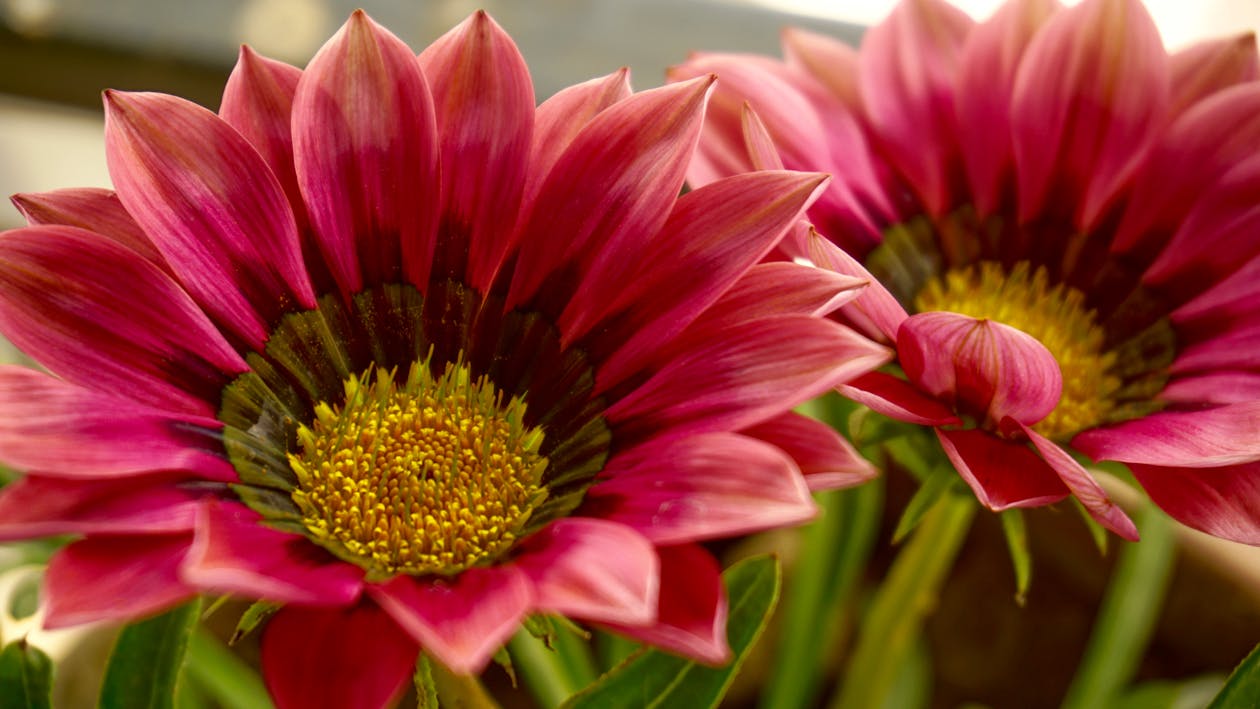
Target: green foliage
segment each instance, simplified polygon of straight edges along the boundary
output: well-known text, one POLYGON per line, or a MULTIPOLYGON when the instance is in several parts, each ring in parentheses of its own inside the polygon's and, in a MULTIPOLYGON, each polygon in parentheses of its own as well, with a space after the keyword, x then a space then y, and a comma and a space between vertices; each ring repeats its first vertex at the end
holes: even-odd
POLYGON ((199 599, 157 616, 131 624, 122 630, 112 653, 103 682, 99 704, 102 709, 170 709, 174 706, 177 684, 180 678, 191 633, 198 620, 201 605, 199 599))
POLYGON ((1222 689, 1209 706, 1209 709, 1251 709, 1260 705, 1260 646, 1256 647, 1231 674, 1222 689))
POLYGON ((48 656, 39 649, 27 643, 24 638, 7 644, 0 652, 0 709, 45 709, 51 706, 52 664, 48 656))

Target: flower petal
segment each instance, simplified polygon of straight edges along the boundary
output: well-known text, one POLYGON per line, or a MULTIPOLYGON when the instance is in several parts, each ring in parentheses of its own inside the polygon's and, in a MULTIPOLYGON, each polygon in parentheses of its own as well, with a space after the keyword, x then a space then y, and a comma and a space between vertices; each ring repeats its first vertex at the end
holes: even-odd
POLYGON ((1260 545, 1260 462, 1216 468, 1183 468, 1136 464, 1129 467, 1156 504, 1177 520, 1189 526, 1215 536, 1251 545, 1260 545))
POLYGON ((900 421, 929 426, 942 426, 959 424, 962 420, 947 406, 906 381, 883 372, 872 372, 856 378, 844 385, 837 387, 839 393, 881 414, 900 421))
POLYGON ((648 444, 651 450, 623 469, 615 457, 601 474, 609 476, 588 489, 586 498, 597 516, 626 524, 657 544, 675 544, 731 536, 807 522, 818 512, 798 467, 781 449, 760 440, 722 431, 648 444))
POLYGON ((123 392, 140 404, 198 416, 213 416, 223 384, 248 368, 238 354, 230 347, 200 309, 166 274, 128 249, 92 233, 66 226, 27 227, 6 232, 0 240, 0 330, 17 346, 60 377, 93 390, 110 393, 123 392))
POLYGON ((437 131, 429 87, 409 47, 358 9, 313 58, 299 82, 293 105, 293 138, 297 179, 324 256, 344 294, 356 293, 366 285, 400 281, 404 277, 423 290, 428 281, 440 203, 437 131))
POLYGON ((161 94, 106 91, 106 156, 111 176, 123 205, 148 235, 182 283, 204 309, 255 348, 261 349, 271 325, 290 307, 314 307, 314 295, 302 260, 293 213, 278 181, 248 141, 212 112, 185 100, 161 94))
POLYGON ((615 72, 568 87, 558 92, 538 106, 535 117, 535 124, 528 171, 522 204, 531 204, 535 199, 539 189, 552 168, 572 142, 591 120, 605 109, 632 95, 629 79, 629 69, 623 68, 615 72))
POLYGON ((134 536, 93 536, 70 544, 59 551, 50 561, 44 576, 43 595, 45 609, 44 628, 51 629, 99 621, 132 621, 175 605, 192 597, 197 592, 179 580, 177 569, 191 542, 191 534, 134 536))
POLYGON ((815 419, 792 412, 788 412, 740 432, 744 435, 762 440, 782 450, 797 463, 810 490, 815 491, 848 487, 860 484, 878 476, 879 470, 859 454, 856 449, 832 427, 815 419))
POLYGON ((1170 382, 1160 394, 1160 398, 1167 401, 1201 406, 1207 404, 1226 404, 1239 403, 1251 400, 1260 400, 1260 372, 1223 371, 1207 373, 1195 376, 1178 378, 1170 382))
POLYGON ((614 631, 651 645, 712 665, 721 665, 730 661, 732 656, 726 637, 728 602, 716 562, 710 554, 697 544, 658 548, 661 561, 661 587, 658 616, 655 623, 643 626, 607 625, 614 631))
POLYGON ((11 199, 30 226, 59 225, 79 227, 99 234, 128 248, 168 273, 170 269, 161 255, 145 233, 125 209, 115 193, 109 190, 96 188, 71 188, 42 193, 15 194, 11 199))
POLYGON ((384 584, 368 586, 368 591, 381 606, 436 659, 457 674, 473 674, 481 671, 494 653, 513 633, 524 616, 534 605, 534 591, 528 577, 513 566, 471 568, 450 579, 417 579, 407 576, 399 576, 384 584))
POLYGON ((1070 492, 1050 466, 1029 449, 1027 443, 1006 440, 980 430, 948 430, 936 429, 938 439, 954 467, 971 488, 980 502, 991 510, 998 511, 1013 508, 1042 506, 1063 500, 1070 492))
POLYGON ((1028 436, 1043 458, 1055 471, 1074 496, 1099 524, 1130 541, 1137 541, 1140 536, 1131 519, 1111 499, 1090 473, 1065 451, 1055 443, 1037 433, 1027 426, 1021 425, 1023 431, 1028 436))
POLYGON ((1095 460, 1111 460, 1126 463, 1175 467, 1214 468, 1254 462, 1260 458, 1260 436, 1255 435, 1260 428, 1260 401, 1248 401, 1199 411, 1166 411, 1116 425, 1085 431, 1074 437, 1071 445, 1095 460))
POLYGON ((259 514, 238 503, 206 501, 198 512, 194 542, 181 569, 181 577, 189 584, 216 591, 237 593, 278 602, 320 605, 347 605, 358 597, 363 586, 363 572, 350 564, 336 559, 301 535, 284 532, 265 526, 259 514))
POLYGON ((1171 74, 1172 98, 1169 115, 1177 116, 1196 103, 1216 92, 1232 86, 1260 78, 1260 56, 1257 52, 1256 39, 1252 31, 1229 37, 1217 38, 1200 42, 1170 55, 1169 60, 1171 74))
POLYGON ((660 563, 654 547, 646 538, 629 527, 602 519, 572 517, 556 520, 526 539, 515 563, 533 582, 537 599, 534 605, 540 610, 585 620, 637 625, 650 623, 655 620, 660 578, 660 563))
POLYGON ((855 48, 831 37, 798 28, 788 27, 781 32, 782 47, 786 63, 790 66, 806 72, 822 84, 845 105, 855 112, 861 111, 861 99, 858 83, 859 54, 855 48))
POLYGON ((532 135, 535 104, 531 76, 513 40, 483 11, 479 11, 425 49, 418 59, 431 88, 440 136, 442 164, 453 168, 442 171, 444 204, 436 257, 450 276, 485 291, 502 259, 517 219, 532 135))
POLYGON ((180 487, 175 480, 67 480, 37 475, 28 475, 0 489, 0 540, 7 541, 65 534, 153 534, 192 531, 199 497, 203 494, 192 487, 180 487))
POLYGON ((758 264, 751 268, 695 320, 688 329, 689 333, 699 330, 708 330, 785 314, 795 314, 821 317, 829 314, 863 294, 869 282, 823 269, 789 262, 776 261, 758 264))
POLYGON ((413 672, 419 647, 382 609, 369 602, 352 607, 331 609, 285 606, 268 622, 261 640, 261 660, 264 679, 278 709, 376 709, 387 706, 403 692, 413 672))

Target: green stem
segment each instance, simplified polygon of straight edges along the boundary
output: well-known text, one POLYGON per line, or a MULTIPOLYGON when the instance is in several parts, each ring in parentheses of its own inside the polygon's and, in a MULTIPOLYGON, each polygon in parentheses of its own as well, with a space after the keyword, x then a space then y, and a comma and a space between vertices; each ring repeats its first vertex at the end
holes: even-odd
POLYGON ((246 662, 225 646, 223 642, 204 627, 199 626, 192 631, 187 652, 187 663, 185 671, 197 686, 215 699, 217 703, 226 709, 271 709, 273 705, 258 673, 246 662))
POLYGON ((1140 543, 1126 544, 1123 548, 1105 595, 1084 657, 1062 706, 1066 709, 1076 709, 1113 705, 1116 697, 1132 677, 1157 622, 1175 556, 1175 535, 1172 521, 1149 502, 1137 519, 1143 537, 1140 543))
MULTIPOLYGON (((531 694, 544 709, 554 709, 587 684, 576 678, 560 653, 547 647, 543 640, 535 637, 522 628, 507 642, 514 669, 519 672, 531 694)), ((557 632, 567 632, 562 628, 557 632)))
POLYGON ((438 662, 430 661, 430 667, 441 706, 445 709, 501 709, 499 705, 484 688, 477 676, 455 674, 438 662))
POLYGON ((909 541, 899 553, 887 577, 873 598, 840 691, 832 705, 834 709, 866 709, 883 706, 896 678, 915 642, 924 620, 934 608, 938 593, 964 540, 976 508, 975 500, 968 496, 945 495, 926 515, 909 541))

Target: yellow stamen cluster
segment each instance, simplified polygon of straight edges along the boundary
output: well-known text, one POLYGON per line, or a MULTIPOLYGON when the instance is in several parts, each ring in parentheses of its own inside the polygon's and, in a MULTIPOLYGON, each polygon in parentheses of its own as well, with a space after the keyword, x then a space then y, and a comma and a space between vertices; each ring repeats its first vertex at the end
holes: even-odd
POLYGON ((393 373, 380 367, 345 381, 345 399, 339 407, 319 403, 311 426, 299 427, 300 453, 289 454, 289 462, 300 483, 292 495, 312 536, 329 549, 364 566, 377 575, 454 573, 508 550, 533 511, 546 494, 540 480, 548 460, 540 455, 542 429, 524 427, 525 403, 516 397, 504 404, 503 396, 485 376, 473 382, 467 366, 451 363, 440 377, 434 378, 426 362, 412 363, 407 380, 399 387, 393 373))
POLYGON ((1104 351, 1104 331, 1097 325, 1094 311, 1086 309, 1082 292, 1062 284, 1051 285, 1043 267, 1031 272, 1028 262, 1019 262, 1008 272, 995 262, 983 262, 951 271, 929 281, 915 298, 917 312, 950 311, 978 318, 987 318, 1016 328, 1038 339, 1055 358, 1061 370, 1063 381, 1062 396, 1056 408, 1033 428, 1049 438, 1063 440, 1077 432, 1105 421, 1115 404, 1115 396, 1121 385, 1121 380, 1110 372, 1116 358, 1115 352, 1104 351))

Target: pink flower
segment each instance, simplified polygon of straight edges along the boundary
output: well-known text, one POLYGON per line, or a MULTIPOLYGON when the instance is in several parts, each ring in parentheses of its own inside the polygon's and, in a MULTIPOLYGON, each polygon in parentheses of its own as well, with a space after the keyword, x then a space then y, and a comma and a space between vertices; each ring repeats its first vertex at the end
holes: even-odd
POLYGON ((511 39, 485 13, 477 13, 418 55, 359 11, 302 71, 243 50, 217 115, 171 95, 106 92, 106 153, 117 193, 83 188, 14 198, 32 225, 0 235, 0 331, 52 372, 0 368, 0 459, 32 472, 0 493, 0 538, 81 534, 51 561, 45 578, 48 625, 135 619, 207 591, 285 603, 266 629, 261 648, 266 679, 281 706, 378 706, 407 681, 419 646, 457 672, 477 672, 530 611, 566 614, 713 664, 726 660, 725 605, 715 560, 696 542, 804 521, 815 512, 809 490, 862 482, 873 470, 828 428, 789 412, 791 406, 887 362, 890 351, 823 317, 860 287, 859 280, 792 264, 759 264, 822 189, 825 176, 778 171, 739 176, 678 196, 712 88, 712 77, 631 95, 625 71, 566 89, 536 108, 529 74, 511 39))
POLYGON ((807 215, 831 243, 805 231, 786 242, 785 252, 851 275, 872 274, 887 290, 872 288, 839 317, 896 348, 904 376, 875 372, 848 383, 842 391, 889 417, 935 427, 944 450, 981 501, 992 509, 1042 505, 1074 494, 1101 524, 1130 539, 1137 530, 1067 450, 1128 465, 1156 503, 1180 520, 1211 534, 1260 545, 1260 311, 1255 306, 1260 277, 1260 69, 1253 35, 1214 41, 1168 55, 1139 0, 1088 0, 1067 10, 1048 0, 1013 0, 981 25, 939 0, 907 0, 864 36, 860 52, 815 34, 790 29, 784 36, 786 61, 735 55, 698 55, 672 72, 674 81, 717 71, 721 78, 689 177, 695 185, 753 169, 781 168, 829 171, 836 179, 807 215))

